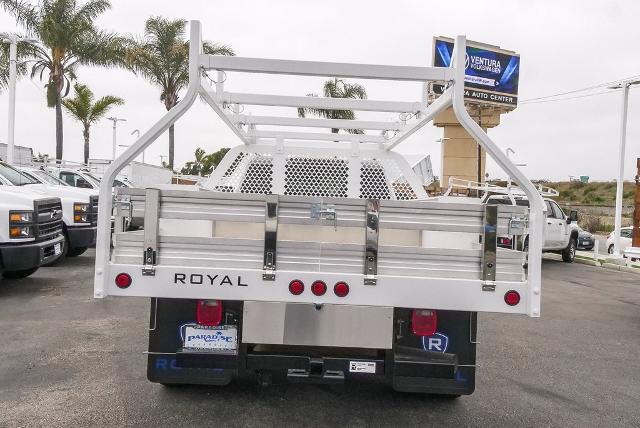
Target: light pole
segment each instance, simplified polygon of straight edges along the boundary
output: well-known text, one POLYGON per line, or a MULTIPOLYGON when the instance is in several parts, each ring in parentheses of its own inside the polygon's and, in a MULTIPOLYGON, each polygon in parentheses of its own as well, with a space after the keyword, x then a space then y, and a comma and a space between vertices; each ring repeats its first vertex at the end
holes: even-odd
MULTIPOLYGON (((134 129, 136 130, 132 131, 130 135, 132 135, 136 134, 136 140, 140 138, 140 130, 138 129, 134 129)), ((142 155, 142 163, 145 163, 145 150, 143 150, 142 155)))
POLYGON ((126 121, 126 119, 114 117, 110 117, 107 119, 113 121, 113 131, 112 160, 115 160, 116 154, 116 145, 117 147, 116 138, 116 134, 117 122, 122 121, 126 121))
POLYGON ((17 69, 17 43, 21 42, 38 43, 34 39, 21 38, 14 34, 11 34, 1 41, 9 44, 9 97, 8 120, 7 153, 6 160, 8 164, 13 164, 15 130, 15 105, 16 91, 17 69))
POLYGON ((617 85, 609 87, 609 89, 622 89, 622 98, 620 130, 619 159, 618 157, 618 177, 616 189, 616 199, 614 229, 614 249, 613 256, 617 258, 621 256, 620 247, 620 236, 621 228, 623 189, 624 181, 624 164, 626 140, 627 113, 628 109, 628 96, 630 86, 640 83, 640 80, 623 82, 617 85))

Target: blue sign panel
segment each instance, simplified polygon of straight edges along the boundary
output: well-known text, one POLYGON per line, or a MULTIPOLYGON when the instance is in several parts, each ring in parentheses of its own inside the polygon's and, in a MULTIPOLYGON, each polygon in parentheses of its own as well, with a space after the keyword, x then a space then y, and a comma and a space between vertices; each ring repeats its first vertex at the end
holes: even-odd
MULTIPOLYGON (((517 103, 520 58, 516 55, 484 48, 474 47, 467 44, 465 63, 465 98, 477 102, 492 104, 498 104, 515 107, 517 103)), ((434 67, 450 67, 454 45, 452 41, 441 39, 435 39, 434 52, 434 67)))

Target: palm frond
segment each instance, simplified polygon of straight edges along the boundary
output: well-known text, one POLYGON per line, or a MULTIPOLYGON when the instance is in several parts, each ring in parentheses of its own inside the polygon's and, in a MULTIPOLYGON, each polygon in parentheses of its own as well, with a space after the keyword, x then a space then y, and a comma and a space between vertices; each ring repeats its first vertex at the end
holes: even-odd
POLYGON ((98 121, 105 116, 113 106, 120 105, 124 105, 124 100, 120 98, 115 96, 108 95, 103 97, 96 101, 91 110, 89 119, 90 123, 94 123, 98 121))
MULTIPOLYGON (((172 20, 157 16, 148 18, 145 23, 144 36, 135 40, 130 38, 127 42, 126 63, 132 70, 160 88, 161 92, 160 99, 169 110, 178 101, 180 92, 188 85, 189 75, 188 65, 189 53, 189 43, 185 39, 187 21, 180 19, 172 20)), ((205 41, 203 49, 205 53, 223 55, 234 55, 233 51, 229 46, 205 41)))
POLYGON ((27 33, 32 36, 36 34, 38 30, 39 20, 38 8, 30 3, 32 2, 21 0, 0 0, 0 7, 1 7, 15 18, 18 23, 23 26, 27 33))
POLYGON ((78 9, 76 13, 77 18, 85 20, 91 22, 97 17, 111 8, 110 0, 90 0, 78 9))
POLYGON ((203 44, 203 51, 205 54, 214 55, 235 56, 235 52, 230 46, 223 44, 217 43, 213 43, 206 40, 203 44))

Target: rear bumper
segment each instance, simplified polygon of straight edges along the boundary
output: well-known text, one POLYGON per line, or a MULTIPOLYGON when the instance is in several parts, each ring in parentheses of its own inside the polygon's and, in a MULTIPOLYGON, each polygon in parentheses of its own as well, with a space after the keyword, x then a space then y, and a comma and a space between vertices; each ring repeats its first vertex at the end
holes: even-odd
POLYGON ((288 354, 263 354, 247 353, 243 346, 241 351, 235 355, 188 352, 180 351, 173 355, 148 355, 148 378, 151 382, 214 385, 227 385, 234 377, 246 374, 268 374, 295 383, 329 384, 347 382, 352 380, 385 382, 398 391, 416 393, 468 395, 473 393, 475 388, 475 367, 463 367, 456 364, 456 356, 452 354, 447 355, 449 362, 444 362, 441 355, 433 356, 426 355, 419 361, 404 361, 392 350, 385 351, 375 358, 336 356, 311 357, 294 353, 288 354), (355 363, 368 364, 372 372, 354 372, 351 366, 355 363))
POLYGON ((407 392, 462 395, 474 393, 475 385, 475 337, 478 317, 472 312, 438 311, 439 334, 426 338, 406 333, 411 309, 396 308, 389 322, 393 324, 393 345, 389 348, 368 348, 336 346, 265 344, 247 343, 244 338, 247 302, 224 302, 226 324, 238 326, 238 348, 233 351, 208 351, 182 348, 180 326, 194 322, 195 303, 185 299, 152 299, 150 323, 149 348, 147 377, 151 382, 186 384, 227 385, 233 378, 254 375, 265 384, 270 378, 299 383, 337 383, 351 380, 385 382, 396 390, 407 392), (432 348, 431 343, 435 336, 445 339, 432 348))
POLYGON ((68 227, 66 228, 69 243, 69 247, 74 248, 82 248, 95 246, 96 241, 97 227, 93 226, 94 227, 88 226, 90 227, 68 227))
POLYGON ((595 244, 595 240, 579 240, 577 246, 578 249, 586 250, 590 250, 594 248, 595 244))
POLYGON ((13 244, 0 246, 0 252, 2 263, 2 270, 7 271, 14 271, 27 270, 39 267, 43 264, 51 262, 59 258, 61 254, 56 255, 54 249, 54 245, 63 242, 63 236, 60 235, 55 238, 42 242, 38 242, 22 244, 13 244))

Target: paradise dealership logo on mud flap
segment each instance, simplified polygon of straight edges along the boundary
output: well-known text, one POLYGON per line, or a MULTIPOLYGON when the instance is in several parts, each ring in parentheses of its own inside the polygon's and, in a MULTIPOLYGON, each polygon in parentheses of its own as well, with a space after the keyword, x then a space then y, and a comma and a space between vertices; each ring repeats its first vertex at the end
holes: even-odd
POLYGON ((496 59, 492 59, 474 55, 469 55, 467 52, 466 57, 466 68, 469 69, 470 68, 474 70, 485 71, 497 74, 500 74, 502 71, 502 67, 500 61, 496 59))
POLYGON ((234 337, 225 335, 224 336, 222 332, 218 331, 218 332, 211 334, 206 334, 200 333, 202 334, 191 335, 187 336, 187 341, 199 340, 203 340, 206 342, 226 342, 230 343, 233 342, 234 337))

